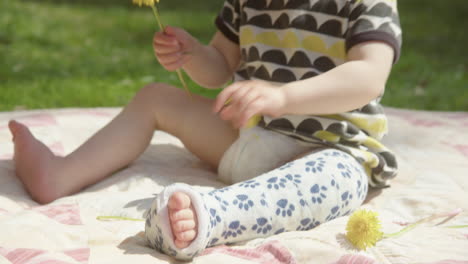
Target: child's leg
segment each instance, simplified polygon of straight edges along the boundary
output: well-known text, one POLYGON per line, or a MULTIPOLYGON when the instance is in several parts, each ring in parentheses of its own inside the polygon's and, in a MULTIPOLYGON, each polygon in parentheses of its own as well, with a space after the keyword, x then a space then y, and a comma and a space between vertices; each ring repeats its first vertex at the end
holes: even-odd
POLYGON ((102 179, 113 172, 126 166, 140 155, 147 147, 153 135, 155 129, 163 130, 180 138, 186 147, 203 160, 216 167, 225 150, 234 142, 239 133, 211 112, 212 100, 193 95, 193 100, 187 96, 183 90, 161 84, 154 84, 143 88, 123 110, 108 124, 72 153, 65 157, 57 157, 43 144, 34 138, 25 126, 14 121, 9 124, 15 146, 15 159, 16 172, 33 198, 39 202, 46 203, 63 196, 71 194, 102 179))
POLYGON ((191 258, 207 247, 277 234, 285 231, 308 230, 322 223, 347 214, 361 205, 367 193, 367 176, 363 168, 352 156, 335 149, 326 149, 305 156, 253 179, 207 193, 198 193, 187 185, 177 184, 169 186, 159 194, 147 216, 146 233, 149 243, 154 247, 166 253, 182 259, 191 258), (195 216, 198 223, 196 227, 189 220, 193 221, 195 216), (193 241, 187 238, 193 237, 196 233, 196 237, 193 241), (192 243, 180 243, 180 240, 192 243), (180 250, 180 245, 187 246, 180 250))

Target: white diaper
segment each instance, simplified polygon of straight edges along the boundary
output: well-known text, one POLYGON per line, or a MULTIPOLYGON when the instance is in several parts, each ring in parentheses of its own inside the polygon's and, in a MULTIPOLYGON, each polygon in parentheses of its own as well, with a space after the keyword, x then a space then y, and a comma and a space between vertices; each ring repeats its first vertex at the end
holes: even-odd
MULTIPOLYGON (((279 133, 256 126, 251 128, 241 130, 239 138, 232 144, 224 154, 220 162, 218 169, 218 176, 225 184, 232 184, 247 180, 255 177, 272 170, 296 158, 302 154, 312 151, 315 147, 309 143, 306 145, 300 141, 279 133)), ((323 146, 317 145, 317 148, 323 146)))

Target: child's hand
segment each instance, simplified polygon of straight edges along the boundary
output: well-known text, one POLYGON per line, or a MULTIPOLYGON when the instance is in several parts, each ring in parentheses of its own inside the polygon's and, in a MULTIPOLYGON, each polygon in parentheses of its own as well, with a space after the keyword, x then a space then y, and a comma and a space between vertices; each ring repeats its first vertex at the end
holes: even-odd
POLYGON ((285 103, 285 96, 280 86, 277 86, 265 81, 255 80, 251 80, 249 81, 245 81, 237 82, 225 88, 218 96, 215 101, 213 111, 219 114, 222 119, 231 121, 231 122, 235 128, 244 127, 250 118, 257 114, 262 115, 267 115, 273 117, 278 117, 284 113, 282 113, 285 103))
POLYGON ((164 32, 159 32, 155 33, 153 40, 153 47, 155 55, 158 60, 163 67, 168 70, 171 71, 177 70, 190 60, 191 55, 197 44, 199 44, 197 40, 184 30, 183 29, 167 26, 164 32))

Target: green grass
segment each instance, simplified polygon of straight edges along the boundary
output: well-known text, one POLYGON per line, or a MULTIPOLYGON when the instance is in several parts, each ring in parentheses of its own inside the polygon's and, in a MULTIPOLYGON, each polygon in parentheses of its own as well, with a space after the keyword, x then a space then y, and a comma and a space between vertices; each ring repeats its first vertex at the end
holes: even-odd
MULTIPOLYGON (((21 108, 31 109, 42 108, 113 106, 121 106, 127 103, 138 89, 148 83, 156 81, 180 85, 176 74, 165 71, 154 58, 151 43, 156 25, 151 9, 134 7, 129 0, 70 0, 40 1, 0 0, 0 112, 21 108)), ((404 31, 404 43, 402 57, 392 72, 383 102, 386 106, 431 110, 468 111, 468 35, 461 22, 468 16, 468 2, 461 0, 440 1, 432 0, 404 0, 399 2, 401 20, 404 31)), ((215 30, 213 22, 217 12, 222 4, 221 0, 188 1, 184 0, 164 0, 160 6, 164 23, 184 28, 207 44, 215 30)), ((213 96, 214 92, 197 86, 192 82, 188 83, 193 91, 208 96, 213 96)))

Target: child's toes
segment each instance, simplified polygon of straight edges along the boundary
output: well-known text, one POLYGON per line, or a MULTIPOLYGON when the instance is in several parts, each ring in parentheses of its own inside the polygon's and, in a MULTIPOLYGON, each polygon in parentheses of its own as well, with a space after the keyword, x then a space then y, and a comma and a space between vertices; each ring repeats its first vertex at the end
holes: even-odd
POLYGON ((179 210, 189 208, 191 204, 191 200, 189 196, 187 194, 180 192, 176 192, 172 194, 168 202, 168 205, 169 209, 175 210, 179 210))
POLYGON ((192 230, 194 230, 195 226, 195 221, 193 220, 181 220, 179 221, 173 222, 172 227, 173 231, 176 232, 182 232, 192 230))
POLYGON ((191 205, 191 200, 189 196, 184 193, 180 192, 175 192, 170 198, 168 202, 169 216, 171 224, 172 231, 174 236, 174 243, 176 247, 180 248, 184 248, 188 247, 195 238, 197 234, 196 230, 197 226, 196 217, 193 207, 191 205))
POLYGON ((175 234, 176 240, 190 242, 195 239, 196 235, 196 234, 195 230, 187 230, 189 231, 177 232, 175 234))
POLYGON ((182 249, 188 247, 190 244, 191 243, 187 241, 183 241, 176 239, 175 239, 174 243, 177 248, 182 249))
POLYGON ((175 223, 175 222, 183 220, 193 220, 194 218, 194 213, 192 209, 188 208, 189 209, 175 210, 170 210, 169 215, 170 213, 170 216, 171 222, 175 223))

